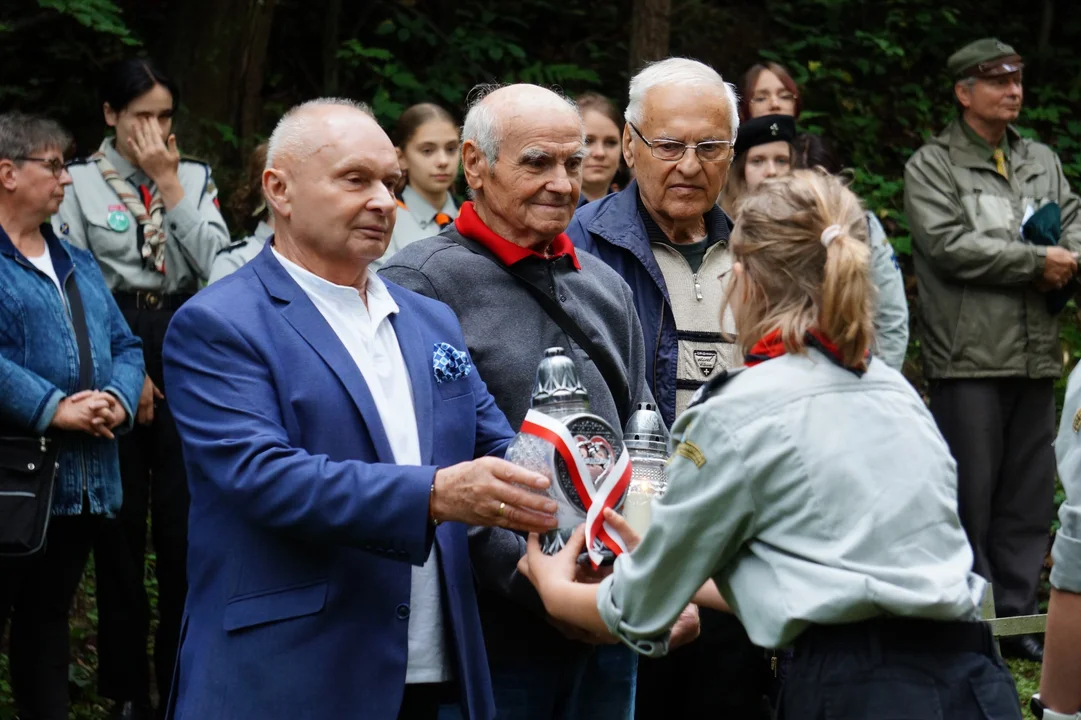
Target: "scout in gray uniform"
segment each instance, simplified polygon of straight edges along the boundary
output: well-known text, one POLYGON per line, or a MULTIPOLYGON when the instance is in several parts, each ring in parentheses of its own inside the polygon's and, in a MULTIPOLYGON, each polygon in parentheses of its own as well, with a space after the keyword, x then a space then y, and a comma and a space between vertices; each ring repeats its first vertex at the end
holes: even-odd
POLYGON ((668 492, 654 508, 652 525, 633 552, 618 558, 612 575, 596 587, 573 582, 581 531, 559 556, 543 556, 534 535, 522 570, 535 583, 550 615, 594 633, 609 633, 644 655, 665 654, 671 625, 690 598, 715 607, 728 607, 742 621, 754 643, 769 647, 794 645, 794 658, 781 698, 780 718, 895 718, 900 707, 912 718, 1020 718, 1019 702, 1010 675, 978 610, 986 582, 971 571, 972 554, 956 513, 956 466, 920 397, 900 375, 871 357, 873 291, 868 272, 869 250, 858 234, 866 223, 858 200, 837 178, 802 170, 767 182, 744 204, 730 244, 736 259, 729 296, 740 338, 758 338, 745 357, 747 368, 713 380, 674 426, 668 492))
POLYGON ((255 147, 249 160, 247 182, 233 194, 232 208, 235 218, 246 225, 246 229, 250 229, 252 223, 256 223, 252 234, 220 250, 214 259, 209 278, 208 284, 216 282, 244 265, 258 254, 273 234, 273 217, 268 211, 262 191, 262 176, 266 165, 267 143, 262 143, 255 147))
MULTIPOLYGON (((948 65, 961 115, 914 154, 905 167, 905 207, 912 233, 912 249, 920 302, 923 362, 930 385, 930 408, 959 466, 959 513, 974 550, 976 571, 993 582, 997 615, 1004 617, 1034 613, 1037 588, 1053 515, 1055 406, 1054 383, 1063 371, 1058 319, 1048 300, 1076 274, 1081 241, 1078 197, 1071 190, 1057 156, 1049 147, 1022 137, 1012 126, 1023 104, 1022 60, 1011 47, 991 38, 969 44, 949 58, 948 65), (1041 242, 1033 242, 1021 227, 1040 218, 1054 216, 1054 232, 1039 233, 1041 242)), ((1002 639, 1003 653, 1039 661, 1043 649, 1035 636, 1002 639)))
POLYGON ((117 701, 118 716, 145 717, 149 706, 147 640, 150 613, 143 583, 147 508, 152 494, 152 525, 159 593, 160 622, 155 643, 155 666, 160 697, 168 697, 186 592, 185 567, 188 496, 179 439, 162 387, 161 346, 171 314, 206 281, 214 255, 228 243, 229 235, 219 209, 209 167, 201 163, 181 160, 170 128, 178 97, 174 84, 146 61, 133 59, 120 63, 107 75, 102 92, 105 120, 116 132, 91 157, 69 167, 73 182, 53 222, 58 235, 93 253, 131 329, 143 342, 147 373, 134 431, 121 439, 119 448, 124 499, 120 513, 121 529, 111 540, 95 544, 100 620, 99 649, 100 693, 117 701))
POLYGON ((1052 551, 1051 591, 1040 693, 1032 701, 1033 714, 1046 720, 1081 720, 1081 366, 1077 366, 1071 373, 1068 381, 1059 430, 1055 445, 1059 476, 1066 492, 1066 499, 1059 509, 1060 528, 1057 533, 1052 551))

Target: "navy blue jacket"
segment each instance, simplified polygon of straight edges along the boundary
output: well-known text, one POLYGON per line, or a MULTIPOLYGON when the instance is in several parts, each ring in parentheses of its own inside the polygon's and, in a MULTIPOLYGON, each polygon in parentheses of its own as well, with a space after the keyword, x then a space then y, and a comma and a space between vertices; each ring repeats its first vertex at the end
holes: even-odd
POLYGON ((494 701, 476 601, 465 525, 449 522, 433 528, 427 514, 435 470, 488 454, 502 455, 514 434, 477 372, 437 383, 432 352, 440 342, 466 350, 458 321, 447 306, 386 282, 401 311, 391 318, 412 385, 422 466, 397 466, 370 391, 352 357, 313 303, 273 256, 269 242, 258 257, 187 302, 173 318, 163 346, 166 388, 182 441, 191 494, 187 595, 171 712, 178 718, 205 720, 245 718, 363 718, 395 720, 405 688, 412 565, 421 566, 437 543, 448 654, 466 718, 494 718, 494 701))
MULTIPOLYGON (((577 247, 601 258, 625 280, 631 289, 645 340, 646 356, 646 377, 665 422, 670 428, 675 419, 678 355, 678 336, 668 291, 660 268, 653 253, 644 223, 639 214, 637 182, 633 180, 625 189, 583 206, 577 210, 566 232, 577 247)), ((720 236, 713 239, 726 242, 732 226, 728 217, 718 213, 725 221, 709 232, 720 236)))

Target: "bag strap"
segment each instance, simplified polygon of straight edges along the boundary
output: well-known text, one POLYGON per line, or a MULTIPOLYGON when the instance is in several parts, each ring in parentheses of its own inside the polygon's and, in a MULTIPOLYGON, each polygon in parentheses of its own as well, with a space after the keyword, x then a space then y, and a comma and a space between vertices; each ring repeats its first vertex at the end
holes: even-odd
POLYGON ((78 391, 93 389, 94 381, 94 372, 91 348, 83 301, 76 280, 74 266, 65 283, 65 288, 68 300, 71 318, 77 344, 79 359, 79 380, 78 391))
POLYGON ((593 362, 605 381, 615 401, 620 418, 622 428, 626 426, 632 412, 632 400, 626 378, 609 351, 589 337, 573 318, 565 310, 560 303, 520 274, 513 266, 508 266, 481 244, 463 236, 457 232, 444 232, 453 240, 473 253, 487 258, 514 278, 530 293, 550 318, 576 343, 582 348, 593 362))

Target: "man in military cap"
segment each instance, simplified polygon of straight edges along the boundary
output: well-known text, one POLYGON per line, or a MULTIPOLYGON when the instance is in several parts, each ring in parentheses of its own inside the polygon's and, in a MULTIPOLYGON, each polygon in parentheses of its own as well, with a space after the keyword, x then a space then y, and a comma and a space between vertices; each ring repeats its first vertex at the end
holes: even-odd
MULTIPOLYGON (((992 38, 970 43, 948 59, 960 116, 912 156, 906 167, 905 204, 913 238, 913 252, 920 302, 923 359, 930 386, 931 410, 958 463, 960 516, 975 553, 975 570, 993 582, 997 614, 1013 616, 1034 612, 1036 584, 1046 550, 1053 503, 1055 406, 1053 386, 1063 369, 1054 297, 1075 276, 1081 241, 1078 197, 1071 192, 1056 154, 1047 146, 1021 137, 1012 126, 1023 104, 1022 59, 1010 46, 992 38)), ((1037 638, 1024 636, 1002 644, 1006 653, 1039 660, 1043 652, 1037 638)))

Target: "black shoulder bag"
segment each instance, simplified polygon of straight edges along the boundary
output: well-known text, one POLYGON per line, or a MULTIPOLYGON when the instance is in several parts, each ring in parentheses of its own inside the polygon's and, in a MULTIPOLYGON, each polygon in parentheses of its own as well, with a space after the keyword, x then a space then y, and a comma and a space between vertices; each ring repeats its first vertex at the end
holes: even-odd
MULTIPOLYGON (((16 557, 33 555, 43 550, 52 509, 56 477, 59 466, 60 441, 51 433, 37 435, 5 427, 0 429, 0 556, 16 557)), ((93 382, 93 369, 88 332, 82 299, 72 272, 65 284, 72 323, 75 332, 80 362, 79 390, 91 389, 93 382)))
POLYGON ((633 410, 631 396, 626 378, 609 351, 590 338, 566 311, 561 304, 520 274, 514 268, 503 263, 481 244, 455 233, 445 233, 457 243, 476 254, 486 257, 518 281, 533 297, 550 318, 573 340, 582 348, 593 362, 604 379, 615 401, 620 418, 621 425, 625 427, 633 410))

